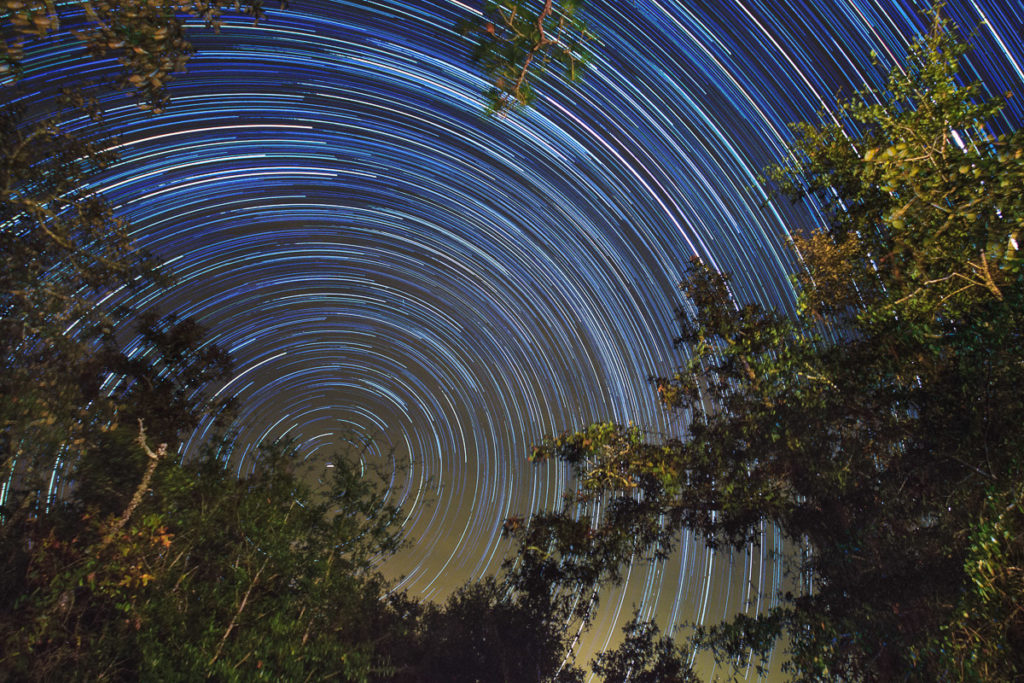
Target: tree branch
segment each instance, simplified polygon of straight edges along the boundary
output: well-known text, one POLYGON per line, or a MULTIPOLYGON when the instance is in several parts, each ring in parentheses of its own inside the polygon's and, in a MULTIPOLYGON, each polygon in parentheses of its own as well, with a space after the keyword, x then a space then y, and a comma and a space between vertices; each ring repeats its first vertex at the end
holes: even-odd
POLYGON ((137 442, 149 458, 146 470, 131 500, 122 515, 112 526, 101 543, 101 548, 109 544, 117 533, 124 527, 139 504, 148 488, 153 474, 161 458, 165 457, 167 452, 167 444, 162 442, 155 453, 149 446, 146 440, 146 434, 142 419, 139 419, 139 433, 137 442))
POLYGON ((256 585, 270 558, 269 556, 264 559, 262 564, 255 574, 227 628, 220 641, 213 656, 207 664, 208 667, 213 665, 219 657, 226 641, 235 627, 238 619, 245 608, 251 592, 256 585))

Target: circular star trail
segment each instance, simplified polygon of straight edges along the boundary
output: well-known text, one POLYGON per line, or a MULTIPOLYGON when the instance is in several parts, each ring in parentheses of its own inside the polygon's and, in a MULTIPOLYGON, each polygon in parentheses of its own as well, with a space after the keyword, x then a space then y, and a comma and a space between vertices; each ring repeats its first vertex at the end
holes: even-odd
MULTIPOLYGON (((428 598, 442 597, 461 582, 496 571, 509 546, 500 536, 503 519, 558 505, 568 479, 556 465, 531 466, 524 457, 540 438, 602 419, 633 421, 660 435, 683 428, 661 412, 646 378, 680 362, 671 344, 682 267, 693 254, 733 274, 741 298, 786 309, 793 301, 784 235, 821 222, 813 206, 766 203, 757 173, 785 156, 790 122, 830 117, 837 94, 880 83, 881 74, 902 60, 912 37, 924 32, 923 4, 873 0, 773 3, 745 0, 590 0, 586 16, 602 44, 583 84, 543 81, 536 107, 500 120, 482 117, 484 84, 452 26, 473 7, 453 0, 299 0, 257 25, 230 20, 218 35, 195 26, 196 59, 171 87, 172 104, 162 116, 145 116, 124 96, 111 100, 110 125, 119 131, 121 162, 95 184, 135 226, 137 243, 165 258, 178 279, 170 289, 139 292, 137 302, 195 317, 236 360, 237 374, 220 392, 238 399, 239 442, 253 445, 288 435, 310 459, 348 451, 390 474, 391 501, 404 507, 407 549, 385 566, 402 587, 428 598)), ((716 621, 738 609, 758 610, 780 579, 768 556, 775 543, 768 534, 762 548, 717 556, 686 537, 678 556, 660 566, 634 565, 626 586, 604 598, 602 615, 582 646, 585 653, 603 647, 635 606, 670 622, 716 621)), ((1024 5, 1006 0, 955 0, 945 13, 971 35, 966 76, 983 78, 994 93, 1020 89, 1024 76, 1024 5)), ((104 73, 102 63, 83 71, 81 49, 70 42, 41 45, 30 54, 27 89, 104 73)), ((187 455, 203 440, 205 427, 180 445, 187 455)), ((1007 119, 1021 121, 1019 100, 1009 99, 1007 119)), ((244 472, 256 455, 253 447, 235 463, 244 472)))

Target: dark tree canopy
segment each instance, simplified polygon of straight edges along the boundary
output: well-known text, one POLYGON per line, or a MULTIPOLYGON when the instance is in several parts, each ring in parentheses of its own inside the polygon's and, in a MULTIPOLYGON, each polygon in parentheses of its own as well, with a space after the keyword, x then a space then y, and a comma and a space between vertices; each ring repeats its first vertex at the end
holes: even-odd
POLYGON ((598 654, 592 666, 592 671, 601 677, 605 683, 700 683, 687 661, 687 653, 681 650, 669 636, 659 637, 660 628, 651 621, 642 621, 635 616, 623 628, 625 638, 618 648, 598 654))
POLYGON ((1024 458, 1024 274, 1018 240, 1024 221, 1024 133, 1000 129, 1001 100, 984 98, 980 84, 962 82, 958 64, 966 49, 936 12, 931 33, 913 45, 905 68, 893 68, 885 89, 841 101, 839 124, 796 126, 790 162, 765 174, 777 197, 814 200, 825 207, 828 223, 815 232, 793 236, 800 310, 794 316, 735 301, 728 277, 694 259, 682 288, 686 301, 678 342, 690 355, 685 367, 653 382, 665 406, 684 415, 685 435, 652 443, 638 430, 607 423, 552 439, 534 451, 536 458, 557 457, 575 466, 580 493, 564 512, 540 516, 514 529, 528 564, 546 557, 568 576, 556 580, 611 580, 634 553, 661 555, 674 549, 681 528, 696 530, 710 545, 741 547, 757 539, 766 523, 777 528, 799 552, 790 553, 789 566, 813 591, 788 591, 774 610, 694 631, 692 643, 740 664, 785 639, 789 671, 796 680, 1015 680, 1024 675, 1024 458), (600 518, 587 516, 589 502, 604 500, 600 518))

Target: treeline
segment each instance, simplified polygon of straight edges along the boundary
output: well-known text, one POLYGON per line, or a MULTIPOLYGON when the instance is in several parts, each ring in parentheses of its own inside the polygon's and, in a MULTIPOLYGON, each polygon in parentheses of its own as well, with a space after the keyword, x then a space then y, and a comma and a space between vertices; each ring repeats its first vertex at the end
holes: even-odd
POLYGON ((135 486, 126 488, 106 477, 76 472, 76 484, 102 496, 72 494, 67 500, 4 522, 1 556, 0 679, 23 681, 86 680, 276 680, 422 681, 545 680, 557 669, 565 652, 561 628, 545 601, 530 602, 491 579, 464 586, 443 605, 426 604, 394 591, 374 567, 398 546, 397 510, 385 504, 382 487, 340 458, 328 479, 319 484, 292 450, 279 445, 262 450, 254 473, 241 479, 225 468, 225 454, 213 446, 185 466, 150 446, 144 429, 122 447, 92 454, 89 460, 120 464, 145 459, 147 467, 135 486))
MULTIPOLYGON (((569 656, 572 635, 591 621, 601 588, 620 581, 628 562, 670 554, 687 528, 713 547, 745 547, 771 525, 798 551, 787 558, 795 586, 764 613, 662 636, 657 624, 633 620, 621 648, 598 656, 589 668, 607 681, 697 681, 687 663, 693 650, 711 651, 724 665, 760 667, 778 645, 793 681, 1010 681, 1024 679, 1024 276, 1019 240, 1024 238, 1024 135, 1007 122, 1002 103, 959 75, 965 47, 935 11, 931 31, 912 46, 907 63, 891 69, 886 87, 839 102, 833 125, 796 125, 789 162, 764 174, 776 197, 813 201, 824 209, 828 224, 793 238, 799 308, 794 316, 735 301, 728 278, 695 260, 689 268, 678 342, 689 351, 686 365, 653 383, 667 409, 681 411, 686 432, 654 443, 638 428, 606 423, 553 438, 535 448, 534 459, 558 458, 574 466, 578 493, 562 508, 504 525, 516 548, 499 576, 468 584, 439 606, 393 591, 375 567, 399 546, 398 518, 381 485, 339 453, 331 470, 311 471, 286 443, 264 446, 246 478, 229 473, 231 404, 215 400, 212 389, 231 375, 231 361, 193 321, 148 311, 94 305, 111 291, 169 282, 157 259, 132 247, 127 224, 85 183, 114 160, 103 137, 77 135, 67 121, 103 118, 99 105, 81 93, 65 92, 47 117, 26 118, 7 105, 0 121, 0 240, 2 478, 0 542, 0 680, 127 680, 582 681, 583 672, 569 656), (217 434, 187 463, 167 447, 208 419, 217 434)), ((576 76, 590 36, 574 4, 489 2, 479 22, 462 26, 491 82, 490 109, 502 113, 534 101, 531 74, 551 63, 576 76)), ((80 36, 93 56, 114 55, 124 68, 120 82, 153 111, 168 106, 167 82, 192 54, 182 20, 188 14, 219 25, 222 6, 202 3, 119 2, 71 4, 86 18, 80 36)), ((0 12, 8 73, 18 75, 24 40, 60 30, 55 6, 19 0, 0 12)))

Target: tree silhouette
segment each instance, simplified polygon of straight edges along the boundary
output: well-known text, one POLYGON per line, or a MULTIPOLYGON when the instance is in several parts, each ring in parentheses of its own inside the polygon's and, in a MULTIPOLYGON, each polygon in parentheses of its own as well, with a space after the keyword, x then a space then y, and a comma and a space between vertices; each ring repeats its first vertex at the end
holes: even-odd
POLYGON ((665 406, 682 414, 687 433, 675 439, 648 442, 638 429, 605 423, 550 439, 535 450, 535 459, 558 458, 574 466, 580 490, 562 513, 541 515, 513 530, 525 557, 554 558, 553 582, 587 575, 598 584, 618 578, 614 567, 635 555, 662 556, 674 549, 683 528, 695 530, 710 546, 746 546, 773 524, 796 550, 788 562, 803 582, 766 613, 696 630, 692 642, 741 667, 784 637, 794 680, 1015 680, 1024 674, 1024 582, 1022 454, 1024 450, 1024 364, 1024 293, 1018 235, 1024 220, 1024 134, 997 129, 1001 100, 983 98, 980 84, 961 84, 958 62, 966 49, 935 11, 931 32, 912 46, 906 65, 892 69, 885 90, 864 92, 840 103, 838 124, 797 124, 789 162, 765 173, 778 198, 814 199, 825 208, 829 223, 817 232, 793 237, 800 308, 795 316, 736 301, 727 276, 694 259, 682 288, 686 303, 678 341, 690 354, 683 368, 653 382, 665 406), (600 517, 587 514, 596 500, 602 501, 600 517))

